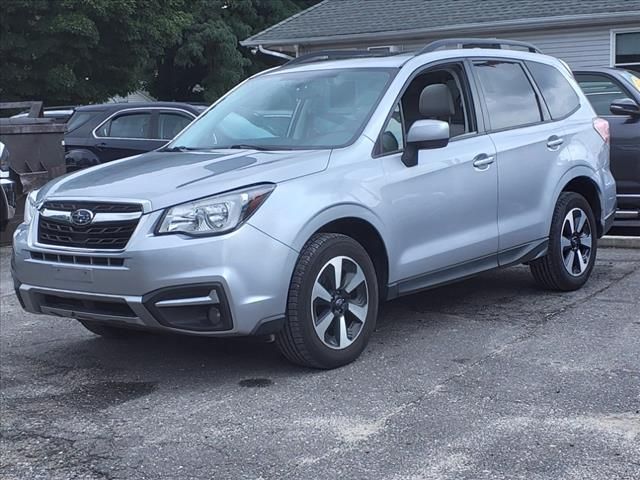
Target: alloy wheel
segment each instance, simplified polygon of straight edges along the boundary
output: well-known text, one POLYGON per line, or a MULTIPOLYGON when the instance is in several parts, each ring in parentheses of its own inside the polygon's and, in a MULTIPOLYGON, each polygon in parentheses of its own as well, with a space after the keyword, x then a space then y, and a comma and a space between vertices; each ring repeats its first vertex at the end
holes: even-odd
POLYGON ((580 276, 586 271, 589 264, 592 248, 592 229, 587 215, 581 208, 574 208, 567 213, 564 220, 560 239, 561 245, 561 251, 565 268, 570 275, 575 276, 580 276))
POLYGON ((312 292, 311 311, 314 329, 319 339, 327 346, 333 349, 344 349, 350 346, 357 338, 362 331, 367 318, 369 304, 368 285, 362 268, 352 258, 344 256, 337 256, 328 261, 321 269, 315 281, 312 292))

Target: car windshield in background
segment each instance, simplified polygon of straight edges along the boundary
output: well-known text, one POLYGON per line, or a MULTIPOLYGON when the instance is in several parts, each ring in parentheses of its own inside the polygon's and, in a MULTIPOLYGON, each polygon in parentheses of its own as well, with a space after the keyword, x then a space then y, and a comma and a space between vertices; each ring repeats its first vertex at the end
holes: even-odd
POLYGON ((623 76, 640 92, 640 77, 638 77, 635 73, 635 72, 630 71, 626 70, 622 72, 623 76))
POLYGON ((228 96, 174 140, 167 148, 190 150, 232 148, 253 148, 266 150, 293 149, 333 148, 350 144, 360 132, 377 104, 392 76, 392 69, 341 69, 297 72, 280 72, 261 76, 248 81, 228 96))

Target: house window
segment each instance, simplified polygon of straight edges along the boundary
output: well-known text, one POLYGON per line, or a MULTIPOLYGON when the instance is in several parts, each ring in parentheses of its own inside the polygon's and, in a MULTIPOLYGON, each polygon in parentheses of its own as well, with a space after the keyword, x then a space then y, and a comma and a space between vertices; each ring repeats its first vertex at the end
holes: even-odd
POLYGON ((613 32, 612 59, 613 66, 629 70, 640 72, 640 31, 634 31, 632 32, 613 32))

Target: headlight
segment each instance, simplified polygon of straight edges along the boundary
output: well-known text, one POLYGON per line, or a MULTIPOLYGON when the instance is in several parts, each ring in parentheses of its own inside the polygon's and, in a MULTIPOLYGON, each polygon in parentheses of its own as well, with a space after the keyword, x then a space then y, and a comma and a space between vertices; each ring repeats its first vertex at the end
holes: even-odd
POLYGON ((35 214, 36 210, 36 198, 39 190, 35 190, 30 192, 25 202, 24 215, 24 224, 30 224, 35 214))
POLYGON ((263 184, 202 199, 172 207, 165 212, 157 232, 158 234, 181 233, 192 235, 208 235, 225 233, 235 229, 253 214, 275 188, 275 184, 263 184))

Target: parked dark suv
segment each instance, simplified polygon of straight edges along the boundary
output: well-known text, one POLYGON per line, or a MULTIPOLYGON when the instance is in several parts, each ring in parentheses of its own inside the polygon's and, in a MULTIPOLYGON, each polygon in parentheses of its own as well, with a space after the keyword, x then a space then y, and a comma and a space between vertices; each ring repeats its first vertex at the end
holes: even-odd
POLYGON ((200 114, 207 107, 184 103, 162 102, 144 103, 113 103, 78 107, 68 122, 65 137, 65 155, 67 172, 154 150, 163 146, 200 114))
POLYGON ((616 180, 618 208, 614 225, 621 227, 640 227, 640 79, 635 72, 613 68, 586 68, 574 72, 575 77, 598 115, 607 119, 610 125, 611 163, 611 170, 616 180))

